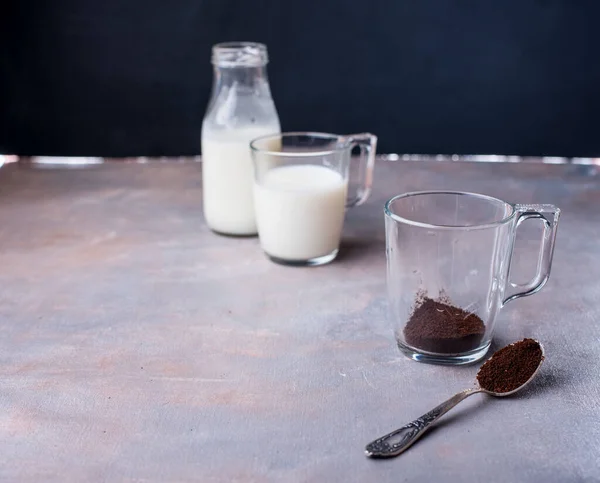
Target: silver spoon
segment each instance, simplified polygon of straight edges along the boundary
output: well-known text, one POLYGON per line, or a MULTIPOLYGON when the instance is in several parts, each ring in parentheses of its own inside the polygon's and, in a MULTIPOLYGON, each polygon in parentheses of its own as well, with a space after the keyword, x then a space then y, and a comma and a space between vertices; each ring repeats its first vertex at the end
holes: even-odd
MULTIPOLYGON (((536 369, 527 381, 512 391, 500 393, 490 391, 483 389, 478 385, 474 388, 463 390, 430 411, 406 425, 379 438, 368 444, 365 449, 365 454, 370 457, 377 458, 385 458, 397 456, 406 450, 413 444, 441 417, 463 400, 472 395, 482 392, 497 397, 503 397, 511 395, 519 391, 529 384, 534 378, 538 372, 544 359, 544 347, 536 340, 541 349, 542 356, 536 369)), ((483 367, 492 361, 494 356, 493 356, 481 366, 483 367)))

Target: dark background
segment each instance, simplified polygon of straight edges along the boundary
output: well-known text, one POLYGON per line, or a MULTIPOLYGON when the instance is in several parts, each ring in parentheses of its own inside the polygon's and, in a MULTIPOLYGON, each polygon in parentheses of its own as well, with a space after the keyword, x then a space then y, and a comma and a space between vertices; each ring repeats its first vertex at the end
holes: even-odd
POLYGON ((200 153, 200 128, 212 81, 209 49, 213 43, 229 40, 265 41, 270 53, 269 75, 283 130, 317 130, 340 133, 370 131, 380 136, 379 152, 450 154, 493 154, 600 156, 600 43, 597 32, 600 25, 599 0, 374 0, 171 0, 5 0, 0 7, 0 152, 20 154, 124 156, 183 155, 200 153))

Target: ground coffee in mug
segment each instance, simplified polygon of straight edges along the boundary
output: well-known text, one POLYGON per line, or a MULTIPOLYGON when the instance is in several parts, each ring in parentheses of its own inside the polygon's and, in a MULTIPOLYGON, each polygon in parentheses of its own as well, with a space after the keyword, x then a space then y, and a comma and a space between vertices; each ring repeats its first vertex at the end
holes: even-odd
POLYGON ((415 308, 404 329, 404 336, 407 343, 417 349, 434 353, 450 354, 467 352, 478 348, 485 332, 485 326, 480 317, 453 305, 447 300, 437 301, 427 297, 418 297, 415 308))

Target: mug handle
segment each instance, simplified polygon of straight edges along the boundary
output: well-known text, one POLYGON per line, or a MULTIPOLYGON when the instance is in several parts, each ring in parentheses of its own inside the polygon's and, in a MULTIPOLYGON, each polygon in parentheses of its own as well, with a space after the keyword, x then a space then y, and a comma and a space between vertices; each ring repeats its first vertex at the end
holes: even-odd
POLYGON ((348 208, 360 205, 366 201, 370 194, 371 190, 377 141, 377 136, 369 133, 361 133, 344 136, 350 144, 350 150, 356 146, 360 148, 360 161, 361 167, 360 171, 359 186, 356 195, 351 199, 346 202, 346 207, 348 208))
POLYGON ((509 289, 502 305, 521 297, 531 295, 541 290, 549 278, 552 262, 556 236, 560 214, 560 209, 553 205, 546 204, 538 205, 520 205, 515 205, 517 219, 512 244, 507 281, 509 289), (532 280, 525 284, 517 284, 510 281, 510 276, 512 268, 512 258, 517 230, 521 223, 530 219, 537 219, 542 222, 544 231, 538 257, 536 274, 532 280))

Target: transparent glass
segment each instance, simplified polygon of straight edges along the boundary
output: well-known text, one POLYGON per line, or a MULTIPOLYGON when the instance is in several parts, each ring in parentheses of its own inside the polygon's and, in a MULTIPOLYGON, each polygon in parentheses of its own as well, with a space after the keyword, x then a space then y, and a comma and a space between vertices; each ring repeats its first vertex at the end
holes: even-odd
POLYGON ((280 264, 303 266, 321 265, 332 261, 338 253, 346 207, 356 206, 364 202, 370 193, 377 141, 377 137, 368 133, 341 136, 332 134, 300 132, 261 137, 251 142, 255 179, 254 188, 257 225, 261 247, 270 259, 280 264), (359 176, 357 190, 348 199, 348 189, 351 155, 354 148, 358 149, 359 176))
POLYGON ((434 363, 459 364, 474 362, 484 356, 490 345, 498 312, 509 301, 535 293, 543 287, 549 277, 560 210, 552 205, 530 205, 510 204, 495 198, 472 193, 432 191, 407 193, 394 197, 386 203, 385 208, 388 300, 391 318, 397 343, 401 351, 414 360, 434 363), (543 231, 535 276, 527 284, 517 284, 510 281, 512 255, 517 229, 522 222, 531 218, 542 223, 543 231))
POLYGON ((213 47, 212 61, 214 66, 214 79, 212 93, 202 126, 202 169, 203 209, 206 222, 213 231, 228 235, 248 236, 257 234, 252 192, 253 178, 249 142, 256 137, 281 131, 278 115, 271 94, 267 74, 267 48, 263 44, 247 42, 220 43, 213 47))

